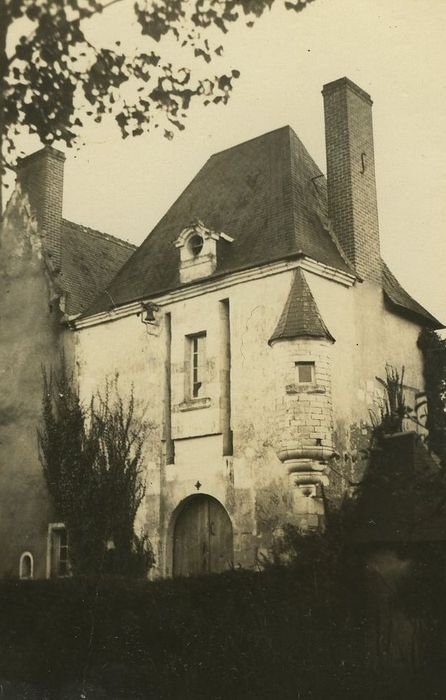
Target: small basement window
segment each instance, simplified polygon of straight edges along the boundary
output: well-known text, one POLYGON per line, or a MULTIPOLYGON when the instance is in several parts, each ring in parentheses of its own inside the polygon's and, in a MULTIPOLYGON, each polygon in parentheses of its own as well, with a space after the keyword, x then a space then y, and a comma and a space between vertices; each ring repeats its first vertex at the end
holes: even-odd
POLYGON ((295 365, 297 369, 297 380, 299 384, 310 384, 314 383, 315 377, 315 362, 296 362, 295 365))
POLYGON ((20 579, 33 579, 33 555, 29 552, 24 552, 20 558, 19 569, 19 573, 20 579))

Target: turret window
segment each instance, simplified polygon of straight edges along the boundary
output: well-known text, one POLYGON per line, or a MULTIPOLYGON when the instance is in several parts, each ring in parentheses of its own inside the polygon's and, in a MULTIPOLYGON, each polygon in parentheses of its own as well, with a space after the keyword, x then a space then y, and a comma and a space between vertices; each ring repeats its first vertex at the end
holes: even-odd
POLYGON ((306 385, 314 383, 315 377, 315 362, 296 362, 295 364, 297 371, 297 379, 298 383, 306 385))

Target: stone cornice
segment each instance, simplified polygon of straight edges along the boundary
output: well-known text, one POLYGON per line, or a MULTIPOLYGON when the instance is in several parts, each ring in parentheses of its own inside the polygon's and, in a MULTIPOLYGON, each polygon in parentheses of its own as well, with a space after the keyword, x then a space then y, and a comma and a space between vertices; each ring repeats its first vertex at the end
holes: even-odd
POLYGON ((140 313, 142 302, 151 302, 160 307, 167 306, 173 303, 218 291, 241 284, 278 274, 298 268, 302 269, 347 287, 351 287, 357 279, 354 275, 336 269, 312 259, 304 256, 295 259, 276 262, 218 277, 200 279, 194 284, 179 288, 154 296, 149 299, 143 299, 126 304, 111 310, 83 318, 73 319, 72 324, 75 330, 78 330, 113 321, 140 313))

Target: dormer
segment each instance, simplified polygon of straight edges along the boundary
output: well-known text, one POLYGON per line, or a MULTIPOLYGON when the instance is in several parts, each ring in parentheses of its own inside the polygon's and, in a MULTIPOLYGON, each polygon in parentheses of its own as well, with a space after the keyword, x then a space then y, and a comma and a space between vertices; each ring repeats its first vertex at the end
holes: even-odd
POLYGON ((197 220, 183 229, 176 241, 175 245, 180 251, 180 282, 185 283, 212 275, 216 269, 219 249, 219 242, 223 241, 230 244, 234 239, 222 232, 217 232, 206 227, 200 220, 197 220))

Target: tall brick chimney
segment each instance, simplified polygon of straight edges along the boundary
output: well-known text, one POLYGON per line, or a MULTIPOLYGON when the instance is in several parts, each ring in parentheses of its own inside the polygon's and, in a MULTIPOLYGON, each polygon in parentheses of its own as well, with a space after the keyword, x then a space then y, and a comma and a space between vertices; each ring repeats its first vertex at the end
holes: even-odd
POLYGON ((335 232, 346 256, 362 278, 381 283, 381 265, 374 154, 372 115, 372 101, 369 95, 351 81, 344 77, 323 86, 326 145, 328 193, 328 212, 335 232))
POLYGON ((63 197, 63 183, 65 155, 61 152, 52 147, 47 146, 42 149, 20 160, 17 169, 17 179, 28 194, 32 210, 36 218, 44 237, 44 245, 53 265, 55 271, 60 271, 61 263, 62 211, 63 197))

